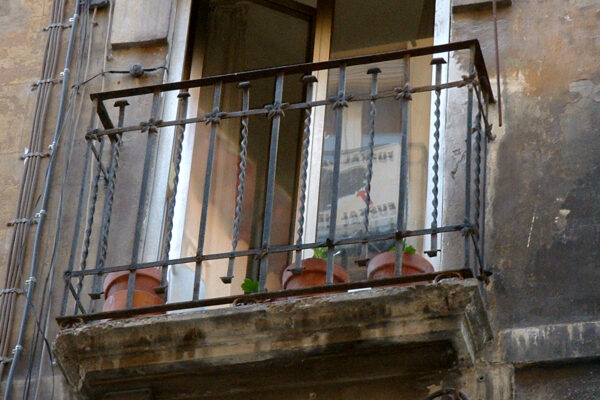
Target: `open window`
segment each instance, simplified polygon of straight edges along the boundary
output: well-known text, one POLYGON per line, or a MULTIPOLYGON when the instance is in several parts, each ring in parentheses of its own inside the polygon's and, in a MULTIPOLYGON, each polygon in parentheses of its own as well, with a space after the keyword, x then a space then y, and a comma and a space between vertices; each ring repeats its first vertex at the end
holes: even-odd
MULTIPOLYGON (((341 0, 201 0, 192 4, 184 78, 192 79, 249 70, 379 53, 434 45, 436 0, 375 0, 367 1, 341 0)), ((248 121, 253 134, 246 143, 240 143, 240 118, 225 119, 218 124, 215 150, 211 156, 207 152, 211 126, 200 123, 189 127, 186 135, 195 139, 184 148, 184 162, 180 168, 189 170, 186 201, 177 203, 176 213, 184 223, 173 238, 171 259, 196 254, 202 209, 207 157, 214 157, 212 178, 213 185, 208 202, 204 253, 224 253, 232 250, 232 226, 238 225, 237 250, 260 247, 268 169, 270 120, 262 116, 248 121), (240 180, 240 147, 245 146, 244 195, 239 220, 235 221, 236 195, 240 180)), ((341 237, 364 234, 365 155, 369 147, 369 102, 350 102, 344 113, 336 232, 341 237)), ((387 231, 394 226, 398 209, 398 170, 392 167, 400 155, 400 128, 402 124, 398 102, 388 98, 377 101, 377 118, 374 128, 374 152, 368 229, 371 233, 387 231)), ((333 169, 334 117, 331 107, 315 107, 312 117, 307 176, 306 213, 301 231, 304 243, 324 239, 329 229, 333 169)), ((298 199, 304 116, 301 109, 285 110, 280 127, 273 202, 272 245, 294 243, 298 233, 298 199)), ((431 100, 430 92, 414 94, 410 110, 408 229, 422 228, 428 224, 427 198, 431 100)), ((258 257, 236 257, 232 285, 211 284, 227 273, 228 259, 208 260, 202 270, 203 296, 212 297, 241 293, 240 285, 245 277, 257 277, 258 257)), ((173 266, 170 270, 170 301, 180 301, 191 298, 195 264, 173 266)), ((376 248, 354 245, 345 246, 337 256, 343 258, 352 279, 364 279, 364 270, 355 262, 391 243, 378 243, 376 248)), ((272 103, 276 84, 273 79, 252 80, 248 109, 259 108, 272 103)), ((394 90, 406 72, 403 59, 378 64, 384 70, 379 76, 378 91, 394 90)), ((348 92, 366 94, 370 92, 369 65, 348 67, 345 78, 348 92)), ((431 55, 411 59, 409 75, 412 86, 431 84, 432 78, 431 55)), ((317 72, 314 99, 336 96, 339 80, 337 70, 317 72)), ((192 89, 189 113, 200 116, 215 111, 213 90, 192 89)), ((238 110, 243 108, 243 88, 226 83, 221 87, 219 110, 238 110)), ((269 254, 268 290, 279 289, 281 269, 292 261, 291 253, 269 254)), ((283 96, 284 102, 302 102, 307 92, 300 76, 286 75, 283 96)), ((422 238, 408 241, 421 252, 426 249, 422 238)), ((448 7, 443 0, 436 6, 448 7)))

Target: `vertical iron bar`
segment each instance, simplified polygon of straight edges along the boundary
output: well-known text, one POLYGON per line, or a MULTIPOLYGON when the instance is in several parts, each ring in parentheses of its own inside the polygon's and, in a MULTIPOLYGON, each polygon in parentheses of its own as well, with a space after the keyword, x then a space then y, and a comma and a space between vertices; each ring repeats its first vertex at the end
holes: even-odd
POLYGON ((278 145, 280 124, 280 120, 283 115, 282 104, 283 93, 284 73, 278 73, 276 77, 275 84, 274 102, 270 107, 270 111, 268 115, 272 120, 271 129, 271 136, 269 152, 269 158, 265 206, 261 246, 262 250, 259 273, 259 289, 261 292, 265 290, 266 280, 268 269, 268 255, 265 253, 270 242, 271 223, 272 217, 273 204, 275 180, 277 156, 278 145))
MULTIPOLYGON (((376 108, 375 102, 378 98, 378 75, 381 71, 380 68, 375 67, 369 69, 366 73, 372 76, 371 85, 370 100, 369 104, 370 108, 369 117, 369 130, 368 135, 369 141, 368 148, 367 167, 364 178, 365 196, 365 204, 364 227, 365 231, 364 236, 365 240, 369 235, 369 223, 371 199, 371 184, 373 173, 373 162, 374 150, 375 130, 376 108)), ((363 246, 363 251, 365 259, 368 258, 368 244, 366 241, 363 246)))
MULTIPOLYGON (((173 175, 173 189, 167 205, 167 210, 165 220, 165 231, 161 259, 168 259, 170 253, 175 206, 179 180, 180 166, 182 155, 184 135, 186 126, 185 124, 175 125, 174 149, 172 159, 174 171, 173 175)), ((180 92, 177 97, 179 98, 178 107, 176 117, 177 121, 186 118, 187 114, 188 99, 190 96, 189 92, 180 92)), ((167 281, 168 264, 164 264, 161 268, 161 284, 157 291, 163 294, 166 289, 167 281)))
POLYGON ((475 118, 475 127, 472 129, 475 134, 475 172, 474 180, 475 190, 474 197, 475 201, 474 214, 475 236, 473 237, 474 249, 475 255, 476 255, 479 267, 479 274, 481 274, 483 267, 480 251, 479 243, 480 239, 480 223, 481 201, 481 190, 480 186, 481 178, 481 164, 482 160, 481 153, 481 142, 482 138, 481 129, 481 124, 482 114, 481 107, 477 101, 477 110, 475 118))
POLYGON ((394 275, 399 277, 402 273, 402 263, 403 253, 404 235, 406 228, 406 217, 408 194, 408 145, 409 123, 409 101, 413 99, 410 90, 410 56, 405 56, 404 61, 403 93, 399 99, 401 102, 401 116, 402 120, 401 137, 401 159, 397 215, 396 232, 396 247, 394 275))
POLYGON ((212 112, 208 114, 206 123, 211 125, 210 139, 206 166, 201 215, 197 251, 196 255, 198 258, 196 262, 193 290, 193 300, 198 300, 201 282, 202 264, 202 258, 204 250, 204 246, 208 212, 212 176, 218 124, 220 123, 220 113, 219 109, 220 105, 222 88, 222 82, 217 82, 214 87, 213 102, 213 108, 212 112))
MULTIPOLYGON (((248 116, 241 116, 240 160, 238 165, 239 169, 236 202, 234 217, 234 223, 232 239, 232 252, 236 251, 239 238, 239 232, 242 213, 242 209, 245 186, 248 138, 248 116)), ((247 81, 238 83, 238 88, 242 89, 242 111, 249 111, 249 91, 251 86, 250 82, 247 81)), ((235 257, 229 257, 227 275, 220 278, 222 282, 227 284, 231 283, 233 277, 235 257)))
MULTIPOLYGON (((434 229, 438 227, 438 207, 439 203, 438 199, 439 187, 439 160, 440 138, 440 119, 441 113, 440 109, 441 99, 441 90, 438 86, 441 84, 442 66, 446 61, 442 58, 435 58, 431 61, 431 65, 435 65, 435 83, 436 87, 435 92, 435 108, 434 115, 435 119, 434 126, 434 153, 432 157, 433 161, 433 175, 432 180, 433 184, 432 193, 432 216, 431 229, 434 229)), ((426 252, 428 256, 435 257, 438 252, 438 246, 437 233, 432 233, 430 239, 430 250, 426 252)))
POLYGON ((480 107, 478 105, 475 117, 475 124, 473 131, 475 134, 475 169, 474 178, 475 192, 474 197, 475 201, 474 214, 474 222, 476 229, 476 235, 479 240, 481 196, 481 190, 480 186, 481 180, 481 165, 482 159, 481 155, 482 147, 481 143, 482 139, 481 128, 481 123, 482 115, 480 107))
POLYGON ((498 115, 499 125, 501 128, 503 123, 502 112, 502 96, 500 79, 501 79, 500 67, 499 48, 498 32, 497 13, 497 0, 492 0, 492 10, 494 25, 495 56, 496 65, 497 81, 498 105, 498 115))
MULTIPOLYGON (((300 184, 299 211, 297 237, 296 245, 301 246, 303 240, 305 217, 307 178, 308 162, 310 141, 311 115, 312 109, 310 104, 312 101, 314 84, 318 79, 313 75, 304 75, 302 81, 306 86, 306 102, 307 106, 304 110, 305 115, 304 124, 302 151, 302 158, 300 184)), ((295 267, 292 272, 299 275, 302 272, 301 259, 301 249, 295 251, 295 267)))
MULTIPOLYGON (((148 134, 146 146, 146 152, 144 162, 144 166, 141 179, 141 186, 136 221, 131 262, 133 264, 139 262, 140 243, 145 216, 147 210, 148 188, 149 178, 157 135, 157 129, 154 123, 158 113, 160 97, 160 92, 156 91, 153 95, 152 105, 150 117, 148 124, 148 134)), ((126 309, 132 308, 135 287, 136 271, 130 269, 128 280, 126 309)))
POLYGON ((339 75, 338 90, 333 107, 335 114, 335 126, 334 159, 333 177, 332 178, 330 219, 328 239, 327 238, 328 246, 326 284, 333 284, 334 268, 335 239, 337 220, 339 186, 339 182, 341 155, 341 142, 343 130, 343 109, 348 106, 346 91, 346 65, 339 66, 339 75))
MULTIPOLYGON (((469 236, 471 235, 471 186, 472 152, 472 130, 473 108, 473 82, 469 80, 468 87, 467 118, 466 147, 465 176, 465 217, 464 222, 465 226, 464 233, 464 268, 470 268, 470 240, 469 236)), ((470 51, 469 74, 468 78, 471 80, 475 72, 474 66, 475 48, 471 46, 470 51)))
MULTIPOLYGON (((486 267, 485 258, 485 237, 486 221, 485 223, 486 215, 486 195, 487 173, 487 165, 488 145, 488 141, 492 140, 491 126, 486 124, 485 125, 485 136, 483 140, 483 163, 482 167, 483 171, 482 184, 482 196, 481 205, 482 209, 481 214, 480 241, 480 249, 481 257, 484 268, 486 267)), ((485 105, 487 109, 488 101, 486 96, 485 101, 485 105)))

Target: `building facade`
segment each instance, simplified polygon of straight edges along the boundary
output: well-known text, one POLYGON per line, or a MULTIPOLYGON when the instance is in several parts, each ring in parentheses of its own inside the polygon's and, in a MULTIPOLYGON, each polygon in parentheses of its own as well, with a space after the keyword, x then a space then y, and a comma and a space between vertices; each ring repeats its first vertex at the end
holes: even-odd
POLYGON ((596 0, 419 0, 246 0, 9 0, 0 4, 2 62, 0 66, 0 180, 4 183, 0 205, 0 385, 4 399, 235 399, 239 398, 298 399, 594 399, 600 397, 599 247, 600 241, 600 134, 599 5, 596 0), (392 260, 385 274, 372 265, 379 254, 392 260))

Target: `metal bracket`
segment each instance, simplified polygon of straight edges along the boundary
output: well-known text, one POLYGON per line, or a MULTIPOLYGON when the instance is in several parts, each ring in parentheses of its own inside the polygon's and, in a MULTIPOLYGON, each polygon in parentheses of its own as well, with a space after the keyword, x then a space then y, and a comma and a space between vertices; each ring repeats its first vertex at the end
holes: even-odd
POLYGON ((35 82, 31 85, 31 90, 35 90, 42 84, 50 83, 53 84, 62 83, 63 80, 62 77, 60 78, 56 78, 42 79, 35 82))
POLYGON ((479 273, 476 277, 477 279, 486 283, 486 284, 489 283, 490 279, 488 278, 494 273, 488 269, 484 269, 480 268, 479 271, 479 273))
POLYGON ((36 157, 45 158, 50 156, 50 153, 48 152, 42 153, 44 152, 29 152, 27 148, 24 151, 24 153, 21 157, 20 155, 20 159, 25 160, 26 160, 29 158, 36 157))
POLYGON ((0 357, 0 365, 5 364, 11 363, 13 360, 12 356, 11 358, 5 357, 0 357))
POLYGON ((396 87, 395 86, 394 91, 396 94, 394 97, 395 100, 399 100, 401 99, 408 100, 412 100, 412 94, 413 90, 410 84, 411 83, 407 83, 402 87, 396 87))
POLYGON ((157 294, 162 294, 166 293, 167 287, 169 287, 165 285, 161 285, 154 288, 154 292, 157 294))
POLYGON ((101 291, 99 292, 91 292, 88 294, 91 299, 96 300, 100 299, 101 295, 105 292, 101 291))
POLYGON ((90 9, 97 8, 102 8, 108 5, 109 4, 108 0, 91 0, 89 5, 90 9))
POLYGON ((36 224, 39 222, 35 219, 21 218, 17 218, 7 223, 6 226, 11 227, 11 226, 15 226, 21 224, 36 224))
POLYGON ((423 252, 430 257, 436 257, 438 252, 439 254, 441 251, 441 249, 432 249, 434 250, 430 250, 423 252))
POLYGON ((475 74, 471 74, 469 75, 462 75, 461 78, 462 78, 462 82, 457 86, 458 88, 466 86, 474 83, 476 78, 475 74))
POLYGON ((19 288, 7 288, 0 290, 0 296, 11 293, 19 294, 23 294, 25 293, 24 290, 23 290, 19 288))
MULTIPOLYGON (((71 28, 72 24, 62 23, 53 23, 43 28, 43 31, 49 31, 50 29, 57 28, 61 28, 65 29, 67 28, 71 28)), ((70 22, 72 22, 71 20, 70 18, 70 22)))
POLYGON ((42 215, 47 215, 47 214, 46 210, 42 209, 33 216, 38 219, 41 218, 42 215))
POLYGON ((289 103, 276 101, 272 104, 267 105, 266 104, 264 108, 268 110, 267 118, 272 119, 276 116, 285 116, 284 110, 288 105, 289 107, 289 103))
POLYGON ((140 123, 140 131, 142 132, 155 133, 159 130, 157 125, 161 123, 163 121, 159 120, 150 119, 150 120, 146 122, 146 121, 140 123))

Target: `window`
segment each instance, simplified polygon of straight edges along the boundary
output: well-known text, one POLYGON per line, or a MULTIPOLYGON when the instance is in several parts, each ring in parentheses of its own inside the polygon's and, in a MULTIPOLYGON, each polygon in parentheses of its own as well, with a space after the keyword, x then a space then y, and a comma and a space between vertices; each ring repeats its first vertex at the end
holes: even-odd
MULTIPOLYGON (((194 2, 191 13, 186 73, 192 78, 291 64, 369 54, 432 45, 434 41, 435 0, 375 0, 360 2, 349 0, 251 0, 204 0, 194 2)), ((210 196, 205 252, 230 252, 236 189, 239 182, 240 119, 227 119, 219 123, 212 180, 214 184, 210 196)), ((337 227, 338 236, 353 235, 363 231, 364 200, 362 196, 365 172, 364 158, 369 138, 369 102, 350 102, 343 121, 342 158, 337 227)), ((397 172, 386 165, 398 159, 400 121, 397 101, 386 99, 378 101, 369 231, 373 232, 385 230, 396 220, 398 188, 386 182, 397 182, 397 172)), ((295 240, 299 171, 303 118, 300 110, 286 110, 281 125, 275 187, 272 245, 291 243, 295 240)), ((334 115, 329 107, 317 107, 312 122, 305 241, 320 239, 328 231, 332 165, 331 158, 334 115)), ((244 197, 237 250, 260 246, 264 205, 270 121, 264 118, 250 118, 251 138, 248 142, 244 197)), ((422 227, 426 224, 427 182, 431 98, 428 93, 414 96, 410 116, 409 164, 410 188, 408 229, 422 227)), ((189 176, 186 202, 178 203, 178 211, 185 221, 179 236, 175 235, 175 258, 196 253, 210 125, 197 124, 194 133, 189 125, 187 135, 195 138, 187 149, 189 176)), ((206 298, 241 293, 240 282, 247 276, 256 276, 258 265, 253 256, 235 260, 234 282, 230 285, 213 285, 227 270, 227 260, 208 261, 203 271, 206 298)), ((181 301, 190 297, 194 264, 173 266, 170 273, 171 289, 176 286, 182 290, 169 290, 170 301, 181 301)), ((260 107, 273 102, 274 80, 251 81, 250 108, 260 107)), ((430 57, 419 57, 410 61, 411 85, 427 85, 432 81, 430 57)), ((379 78, 379 91, 392 90, 402 79, 404 65, 401 60, 389 62, 379 78)), ((369 93, 368 66, 347 68, 347 87, 349 92, 369 93)), ((281 269, 292 260, 285 254, 271 254, 267 288, 279 289, 281 269)), ((200 116, 213 111, 213 92, 193 91, 189 111, 200 116)), ((335 95, 339 79, 336 73, 320 72, 314 96, 322 98, 335 95)), ((352 279, 364 279, 364 271, 353 262, 366 254, 363 246, 349 246, 343 249, 352 279)), ((241 105, 241 89, 230 83, 222 87, 220 109, 238 109, 241 105)), ((283 97, 295 102, 301 101, 305 95, 300 76, 286 76, 283 97)), ((421 251, 425 247, 420 239, 411 243, 421 251)))

